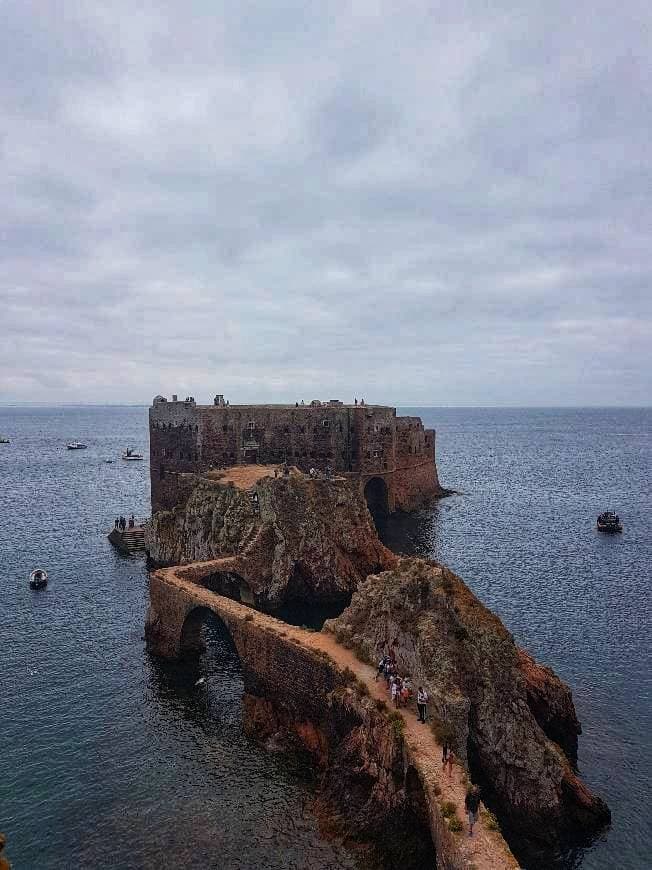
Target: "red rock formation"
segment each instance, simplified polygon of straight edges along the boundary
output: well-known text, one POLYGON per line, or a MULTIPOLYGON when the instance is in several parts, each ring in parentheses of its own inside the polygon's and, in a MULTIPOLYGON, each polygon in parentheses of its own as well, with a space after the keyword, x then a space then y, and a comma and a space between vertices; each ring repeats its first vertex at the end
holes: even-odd
POLYGON ((165 565, 223 559, 222 567, 216 566, 215 590, 241 597, 264 609, 274 609, 289 600, 321 601, 346 600, 360 581, 370 573, 396 565, 396 558, 379 540, 362 495, 345 480, 314 480, 298 471, 287 477, 264 477, 249 492, 198 476, 187 475, 185 500, 173 511, 155 513, 146 536, 146 546, 154 562, 165 565))
POLYGON ((524 839, 543 840, 556 847, 566 836, 601 827, 609 820, 609 810, 602 800, 592 795, 578 779, 564 749, 573 757, 579 728, 569 688, 548 669, 537 664, 519 649, 499 619, 484 607, 456 575, 437 563, 416 559, 404 559, 397 569, 367 578, 354 595, 350 606, 339 618, 326 624, 339 640, 360 651, 363 656, 375 658, 391 645, 395 653, 400 672, 411 675, 415 684, 424 684, 429 691, 432 711, 439 727, 450 729, 457 753, 482 787, 486 801, 496 809, 507 832, 516 835, 516 845, 524 839))
POLYGON ((6 836, 2 833, 0 833, 0 870, 11 870, 11 866, 7 858, 2 853, 4 849, 6 842, 6 836))

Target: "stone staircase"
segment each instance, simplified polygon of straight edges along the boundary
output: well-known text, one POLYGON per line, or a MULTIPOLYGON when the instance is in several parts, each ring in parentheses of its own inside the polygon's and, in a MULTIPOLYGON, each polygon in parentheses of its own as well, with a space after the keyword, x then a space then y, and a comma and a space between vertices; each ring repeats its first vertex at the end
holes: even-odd
POLYGON ((108 535, 110 542, 118 549, 122 552, 128 554, 137 554, 145 551, 145 544, 144 535, 145 531, 144 526, 136 526, 121 531, 114 528, 108 535))

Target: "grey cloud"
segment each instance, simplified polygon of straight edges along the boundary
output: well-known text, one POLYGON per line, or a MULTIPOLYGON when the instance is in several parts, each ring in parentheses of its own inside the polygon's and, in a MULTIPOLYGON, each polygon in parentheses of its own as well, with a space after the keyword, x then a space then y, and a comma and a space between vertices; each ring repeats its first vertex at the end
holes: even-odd
POLYGON ((367 2, 339 7, 292 2, 148 3, 88 3, 60 15, 40 4, 10 2, 3 7, 6 24, 0 36, 0 102, 5 120, 1 133, 0 296, 3 340, 0 344, 0 400, 146 401, 157 392, 188 392, 204 399, 219 388, 236 400, 278 400, 336 394, 407 404, 649 403, 652 336, 650 225, 650 79, 645 74, 651 13, 643 2, 619 11, 605 3, 553 4, 451 4, 367 2))

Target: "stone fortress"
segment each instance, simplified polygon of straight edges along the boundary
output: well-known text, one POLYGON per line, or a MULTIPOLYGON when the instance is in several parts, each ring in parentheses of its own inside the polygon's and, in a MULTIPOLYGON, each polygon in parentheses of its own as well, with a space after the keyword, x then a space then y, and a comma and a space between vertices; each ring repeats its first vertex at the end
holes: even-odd
POLYGON ((248 463, 266 465, 286 462, 308 473, 312 467, 323 473, 328 468, 335 474, 358 482, 372 512, 376 514, 415 509, 434 496, 441 495, 435 460, 435 430, 425 430, 420 418, 396 416, 396 408, 363 403, 345 404, 338 400, 320 401, 290 405, 232 405, 221 395, 215 396, 213 405, 198 405, 192 396, 179 401, 174 394, 171 401, 162 396, 155 396, 149 412, 152 511, 169 510, 178 502, 177 474, 191 472, 196 473, 248 463))

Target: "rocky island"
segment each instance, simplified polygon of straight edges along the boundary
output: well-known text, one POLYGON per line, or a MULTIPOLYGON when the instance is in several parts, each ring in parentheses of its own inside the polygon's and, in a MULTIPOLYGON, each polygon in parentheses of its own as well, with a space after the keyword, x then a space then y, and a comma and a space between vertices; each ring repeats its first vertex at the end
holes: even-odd
MULTIPOLYGON (((156 568, 150 575, 150 605, 145 632, 152 652, 171 657, 201 649, 201 624, 207 609, 218 616, 231 636, 241 659, 245 682, 245 725, 261 737, 283 737, 310 754, 321 773, 320 794, 339 830, 350 842, 362 842, 387 867, 517 868, 511 849, 530 867, 546 867, 563 844, 592 835, 609 821, 609 810, 579 779, 575 768, 579 727, 569 688, 549 669, 540 665, 516 645, 510 633, 451 570, 428 559, 399 558, 380 543, 371 512, 378 508, 378 489, 368 489, 368 472, 308 469, 271 463, 166 472, 147 536, 148 552, 156 568), (430 697, 431 726, 421 726, 411 709, 390 710, 384 681, 375 681, 375 664, 387 652, 414 684, 426 687, 430 697), (340 614, 315 633, 275 618, 294 600, 308 606, 335 603, 340 614), (478 783, 486 808, 473 839, 460 836, 465 786, 478 783), (457 756, 455 771, 446 777, 441 768, 441 743, 449 741, 457 756)), ((417 480, 437 480, 433 454, 430 473, 421 469, 417 480)))

